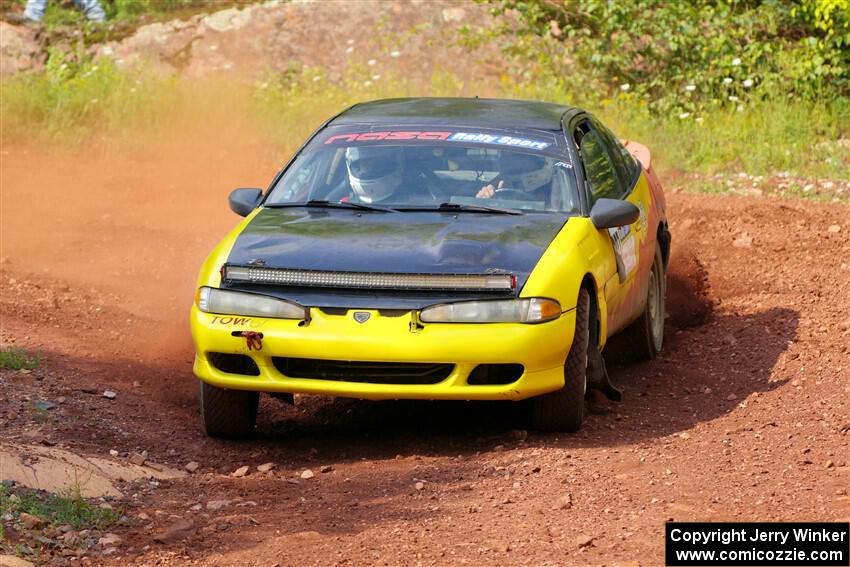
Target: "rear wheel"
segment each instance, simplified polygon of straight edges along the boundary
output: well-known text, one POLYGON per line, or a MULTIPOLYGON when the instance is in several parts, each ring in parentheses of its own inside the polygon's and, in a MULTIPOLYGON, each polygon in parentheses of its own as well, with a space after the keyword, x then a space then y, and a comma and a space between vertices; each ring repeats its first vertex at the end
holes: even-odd
POLYGON ((587 388, 587 374, 590 319, 590 293, 583 287, 579 293, 576 310, 576 325, 573 340, 564 365, 564 388, 536 397, 533 401, 532 417, 533 425, 537 430, 575 432, 580 428, 584 417, 585 396, 587 388))
POLYGON ((211 437, 228 438, 241 438, 249 436, 254 430, 258 410, 259 392, 235 390, 220 388, 200 381, 200 411, 206 433, 211 437))
POLYGON ((666 313, 665 303, 666 289, 666 273, 660 248, 656 243, 654 260, 650 271, 646 303, 642 315, 623 332, 624 344, 630 351, 633 357, 642 360, 651 360, 655 358, 663 346, 664 330, 664 324, 666 313))

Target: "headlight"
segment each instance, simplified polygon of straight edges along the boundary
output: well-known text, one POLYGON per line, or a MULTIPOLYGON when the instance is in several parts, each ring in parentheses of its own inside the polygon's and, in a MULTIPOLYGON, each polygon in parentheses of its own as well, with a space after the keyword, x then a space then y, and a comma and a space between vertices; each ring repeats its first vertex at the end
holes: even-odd
POLYGON ((266 296, 207 287, 201 287, 199 290, 197 304, 199 309, 204 312, 221 314, 251 316, 287 319, 306 319, 308 314, 306 308, 297 304, 266 296))
POLYGON ((536 323, 548 321, 557 318, 561 313, 561 308, 558 302, 550 299, 540 298, 531 298, 517 300, 464 302, 431 306, 422 310, 420 314, 420 321, 435 323, 504 323, 508 322, 521 323, 536 323))

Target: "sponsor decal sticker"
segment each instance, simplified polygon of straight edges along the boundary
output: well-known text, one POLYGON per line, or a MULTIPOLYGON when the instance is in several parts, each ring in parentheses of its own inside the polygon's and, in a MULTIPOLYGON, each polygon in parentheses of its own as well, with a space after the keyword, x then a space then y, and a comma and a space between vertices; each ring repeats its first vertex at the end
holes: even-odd
POLYGON ((497 145, 537 150, 543 150, 550 146, 550 143, 537 140, 516 137, 505 135, 498 135, 482 133, 433 131, 384 131, 380 132, 355 133, 334 135, 323 141, 325 145, 343 142, 389 141, 408 140, 435 140, 459 142, 466 142, 497 145))
POLYGON ((329 137, 323 144, 331 144, 342 141, 347 142, 365 141, 404 140, 446 140, 451 136, 452 132, 428 131, 387 131, 385 132, 374 132, 362 133, 342 134, 329 137))
POLYGON ((212 317, 210 324, 229 326, 247 326, 251 328, 257 328, 262 326, 266 321, 258 321, 249 317, 229 316, 223 316, 217 315, 212 317))
POLYGON ((547 148, 550 144, 546 142, 510 136, 504 136, 481 133, 477 133, 455 132, 449 137, 447 141, 458 141, 500 145, 540 150, 547 148))
POLYGON ((615 254, 619 278, 621 283, 625 281, 629 275, 637 267, 637 258, 635 238, 630 225, 608 229, 612 242, 615 254))

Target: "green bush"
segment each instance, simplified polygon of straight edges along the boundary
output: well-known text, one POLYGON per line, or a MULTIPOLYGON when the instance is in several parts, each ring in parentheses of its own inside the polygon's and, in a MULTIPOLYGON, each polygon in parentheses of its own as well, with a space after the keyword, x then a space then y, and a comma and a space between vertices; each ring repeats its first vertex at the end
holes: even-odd
MULTIPOLYGON (((746 0, 671 2, 664 0, 636 0, 629 2, 610 2, 606 0, 488 0, 495 13, 513 15, 514 24, 483 33, 486 39, 501 39, 514 67, 507 74, 532 81, 553 82, 588 99, 601 99, 619 91, 632 93, 654 112, 692 113, 711 108, 739 106, 765 99, 823 100, 850 96, 850 0, 808 0, 793 2, 746 0)), ((471 41, 482 41, 480 36, 468 31, 471 41)))
POLYGON ((105 529, 119 521, 122 513, 116 509, 93 506, 91 502, 82 496, 82 487, 78 481, 57 493, 48 493, 34 490, 18 489, 14 491, 4 483, 0 483, 0 513, 9 514, 16 518, 23 512, 33 515, 52 525, 70 525, 75 529, 105 529))
POLYGON ((41 363, 41 358, 39 354, 30 354, 24 349, 17 347, 0 347, 0 369, 25 370, 32 370, 38 368, 41 363))

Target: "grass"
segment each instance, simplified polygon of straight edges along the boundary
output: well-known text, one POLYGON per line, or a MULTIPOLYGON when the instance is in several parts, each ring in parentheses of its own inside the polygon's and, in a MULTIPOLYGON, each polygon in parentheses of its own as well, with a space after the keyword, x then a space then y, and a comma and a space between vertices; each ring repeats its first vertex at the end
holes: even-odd
POLYGON ((733 108, 719 108, 694 117, 653 116, 632 103, 601 104, 596 113, 623 137, 639 140, 651 148, 662 168, 683 170, 708 174, 745 172, 752 175, 769 175, 782 171, 796 176, 816 178, 850 179, 850 152, 838 140, 850 140, 850 101, 839 100, 816 104, 788 101, 761 101, 739 111, 733 108))
POLYGON ((596 115, 621 137, 640 141, 652 149, 654 159, 661 169, 673 169, 710 174, 747 172, 756 175, 769 175, 784 171, 795 176, 815 178, 850 179, 850 153, 846 145, 850 142, 850 99, 840 98, 813 103, 791 99, 761 100, 735 106, 716 107, 692 114, 654 114, 649 111, 646 102, 629 93, 621 93, 614 98, 594 97, 592 93, 576 97, 567 96, 564 82, 556 80, 519 82, 505 77, 501 86, 508 96, 572 104, 585 108, 596 115))
POLYGON ((108 60, 95 63, 81 55, 75 55, 52 50, 44 72, 19 74, 0 83, 0 110, 3 116, 1 135, 4 142, 12 142, 25 139, 42 143, 57 143, 61 145, 75 145, 90 141, 92 137, 113 137, 120 132, 131 132, 135 135, 156 129, 167 115, 163 111, 173 90, 174 81, 156 76, 142 69, 131 72, 121 70, 108 60))
MULTIPOLYGON (((718 108, 698 116, 662 116, 651 114, 640 101, 624 96, 614 99, 571 101, 555 88, 528 87, 503 78, 502 90, 505 96, 574 104, 589 109, 621 137, 640 141, 652 149, 655 167, 662 172, 675 170, 705 174, 745 172, 752 175, 772 176, 781 172, 796 177, 850 180, 850 152, 845 144, 850 143, 850 100, 837 100, 814 104, 790 101, 766 101, 755 103, 741 111, 734 108, 718 108)), ((427 89, 394 77, 385 77, 372 82, 362 70, 355 70, 339 83, 328 82, 321 69, 311 68, 274 75, 258 86, 257 102, 272 141, 292 152, 311 131, 329 117, 358 101, 399 96, 456 95, 461 91, 461 82, 443 73, 433 77, 427 89)), ((728 192, 723 186, 710 188, 712 192, 728 192)), ((816 196, 799 193, 808 199, 816 196)), ((692 184, 698 188, 706 184, 692 184)))
MULTIPOLYGON (((572 103, 594 112, 620 136, 640 141, 652 149, 655 165, 661 173, 676 171, 709 175, 745 173, 768 176, 784 173, 798 178, 850 180, 850 100, 840 99, 811 103, 789 100, 758 101, 740 110, 734 107, 709 109, 699 115, 669 116, 649 113, 645 104, 625 92, 615 98, 571 100, 563 94, 557 82, 532 82, 503 77, 499 89, 504 96, 572 103)), ((199 113, 199 100, 216 100, 220 97, 198 92, 205 87, 177 77, 165 78, 143 69, 122 70, 105 60, 95 64, 84 56, 52 52, 45 71, 14 76, 0 83, 0 109, 4 118, 0 127, 0 139, 4 144, 28 141, 72 147, 98 142, 107 147, 121 147, 121 141, 144 145, 144 141, 163 137, 181 123, 188 133, 194 124, 190 117, 199 113)), ((227 103, 258 120, 261 136, 285 155, 291 154, 323 121, 358 101, 403 96, 455 96, 463 92, 463 82, 446 72, 437 72, 424 84, 406 77, 376 74, 373 68, 363 65, 351 67, 341 79, 332 82, 323 68, 295 67, 257 82, 250 95, 240 95, 227 103)), ((800 192, 804 198, 825 198, 808 194, 800 192)), ((847 194, 835 196, 846 201, 847 194)))
POLYGON ((40 367, 41 363, 41 359, 39 353, 30 354, 24 349, 17 347, 0 347, 0 369, 25 370, 32 370, 40 367))
POLYGON ((0 515, 10 514, 15 521, 22 512, 38 517, 47 524, 55 526, 70 525, 74 530, 91 529, 103 530, 119 521, 122 513, 116 509, 93 506, 82 494, 82 485, 78 482, 59 492, 51 493, 40 491, 20 489, 13 490, 7 483, 0 483, 0 515))

